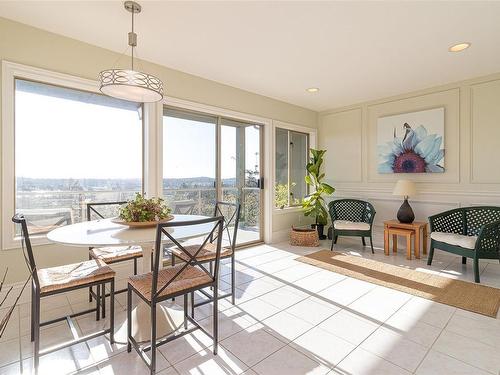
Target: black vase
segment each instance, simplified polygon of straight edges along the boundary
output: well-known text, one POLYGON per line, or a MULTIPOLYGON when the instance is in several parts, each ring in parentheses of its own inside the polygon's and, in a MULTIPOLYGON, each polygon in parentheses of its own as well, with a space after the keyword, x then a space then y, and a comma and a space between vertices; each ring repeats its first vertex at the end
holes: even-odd
POLYGON ((397 219, 402 223, 411 223, 414 221, 415 217, 414 213, 411 207, 408 202, 407 198, 405 198, 403 203, 399 209, 397 215, 397 219))

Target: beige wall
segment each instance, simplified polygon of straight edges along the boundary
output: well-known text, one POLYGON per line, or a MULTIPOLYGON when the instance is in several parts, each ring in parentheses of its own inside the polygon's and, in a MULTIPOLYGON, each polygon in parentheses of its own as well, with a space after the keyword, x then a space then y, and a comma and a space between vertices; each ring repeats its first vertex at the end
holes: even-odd
POLYGON ((499 165, 500 145, 500 73, 470 80, 350 106, 323 112, 319 114, 318 136, 319 146, 328 150, 326 164, 327 178, 337 188, 336 197, 359 197, 372 201, 377 211, 376 224, 381 225, 383 220, 394 218, 402 199, 392 196, 392 189, 397 179, 408 178, 417 182, 418 196, 411 199, 417 219, 424 220, 431 214, 460 206, 487 204, 500 205, 500 169, 499 165), (445 174, 377 174, 376 125, 378 117, 427 109, 445 107, 445 174))
MULTIPOLYGON (((100 70, 113 66, 119 57, 117 53, 62 36, 4 19, 0 17, 0 59, 95 80, 100 70)), ((317 113, 313 111, 211 81, 144 61, 140 63, 144 70, 161 78, 166 85, 166 90, 169 96, 271 119, 297 124, 308 127, 316 127, 317 113)), ((86 259, 87 249, 56 249, 52 246, 40 246, 35 249, 42 267, 86 259)), ((9 266, 9 281, 19 281, 25 274, 24 260, 19 250, 0 250, 0 269, 9 266)))

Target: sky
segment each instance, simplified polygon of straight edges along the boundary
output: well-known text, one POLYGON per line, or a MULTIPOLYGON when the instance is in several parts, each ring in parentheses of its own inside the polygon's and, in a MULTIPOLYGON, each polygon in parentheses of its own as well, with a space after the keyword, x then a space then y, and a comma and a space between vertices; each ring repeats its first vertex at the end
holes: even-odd
POLYGON ((16 91, 16 177, 45 178, 142 178, 142 138, 141 121, 136 111, 97 105, 21 91, 16 91))
MULTIPOLYGON (((141 122, 137 111, 98 105, 22 91, 16 91, 16 176, 34 178, 71 178, 75 179, 104 178, 114 179, 125 178, 142 178, 142 139, 141 122)), ((215 125, 206 123, 169 117, 164 117, 163 147, 164 157, 163 170, 164 178, 215 177, 215 125)), ((221 178, 230 178, 235 176, 236 164, 236 128, 229 126, 222 126, 221 169, 221 178)), ((254 169, 259 151, 259 130, 249 125, 245 128, 246 142, 246 169, 254 169)))
MULTIPOLYGON (((203 176, 215 178, 215 138, 216 126, 212 123, 207 123, 164 116, 163 147, 163 172, 164 178, 193 177, 203 176)), ((236 128, 231 126, 221 126, 221 175, 222 179, 235 177, 236 165, 236 128)), ((245 151, 246 159, 246 169, 254 170, 256 162, 255 152, 259 152, 259 131, 252 126, 245 127, 246 145, 245 151)))

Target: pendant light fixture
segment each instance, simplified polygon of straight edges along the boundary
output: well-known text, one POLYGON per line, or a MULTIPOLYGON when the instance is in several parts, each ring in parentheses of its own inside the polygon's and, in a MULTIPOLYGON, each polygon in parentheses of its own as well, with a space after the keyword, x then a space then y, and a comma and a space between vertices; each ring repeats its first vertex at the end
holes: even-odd
POLYGON ((134 31, 134 15, 141 12, 141 6, 137 3, 133 1, 126 1, 124 4, 125 9, 131 13, 132 17, 132 31, 128 33, 128 43, 131 48, 131 69, 111 69, 100 72, 99 77, 100 85, 99 89, 104 94, 115 98, 138 102, 155 102, 160 101, 163 97, 163 84, 160 79, 149 74, 134 70, 134 49, 137 45, 137 35, 134 31))

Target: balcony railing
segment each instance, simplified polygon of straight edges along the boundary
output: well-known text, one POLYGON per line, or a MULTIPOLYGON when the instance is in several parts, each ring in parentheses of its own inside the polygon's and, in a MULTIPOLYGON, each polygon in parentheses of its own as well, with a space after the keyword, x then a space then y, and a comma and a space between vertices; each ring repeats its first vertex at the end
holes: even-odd
MULTIPOLYGON (((55 191, 45 190, 43 191, 18 191, 16 197, 16 211, 24 214, 29 222, 31 232, 40 234, 45 233, 58 226, 81 222, 86 220, 86 204, 90 202, 117 201, 125 201, 133 198, 137 190, 105 190, 83 191, 67 191, 61 190, 55 191)), ((174 209, 177 201, 192 201, 194 206, 192 213, 195 214, 211 216, 216 198, 216 189, 211 187, 199 187, 195 188, 164 189, 163 193, 166 202, 174 209)), ((240 222, 244 227, 257 229, 260 225, 260 190, 256 187, 246 187, 242 188, 230 187, 222 187, 222 199, 228 201, 236 201, 237 197, 241 196, 242 209, 240 222)))
MULTIPOLYGON (((233 187, 222 187, 222 200, 231 202, 235 202, 239 196, 242 206, 240 222, 248 227, 258 227, 260 224, 260 189, 257 187, 245 187, 241 188, 233 187)), ((214 212, 214 203, 216 199, 216 189, 209 187, 198 187, 196 188, 164 189, 163 193, 164 197, 169 204, 174 207, 176 201, 185 201, 189 200, 193 202, 194 206, 193 213, 195 214, 212 216, 214 212)))

